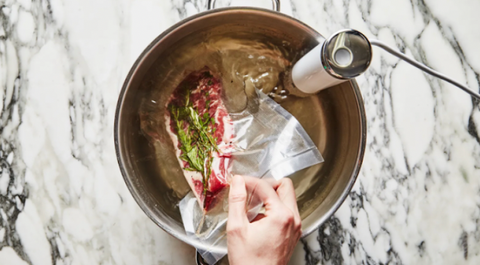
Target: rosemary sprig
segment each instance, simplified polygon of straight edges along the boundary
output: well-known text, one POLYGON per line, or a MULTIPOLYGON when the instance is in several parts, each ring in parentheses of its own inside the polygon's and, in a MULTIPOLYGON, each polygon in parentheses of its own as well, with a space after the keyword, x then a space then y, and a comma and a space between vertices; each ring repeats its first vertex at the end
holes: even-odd
POLYGON ((187 90, 183 106, 170 105, 170 112, 173 117, 182 153, 180 159, 188 163, 188 167, 185 168, 185 170, 200 172, 202 174, 203 194, 205 196, 208 189, 208 183, 211 173, 211 168, 213 160, 213 152, 220 152, 216 143, 218 141, 213 135, 215 131, 214 127, 215 123, 214 117, 209 117, 209 104, 206 104, 206 110, 204 115, 200 115, 198 110, 193 105, 190 101, 190 91, 187 90))

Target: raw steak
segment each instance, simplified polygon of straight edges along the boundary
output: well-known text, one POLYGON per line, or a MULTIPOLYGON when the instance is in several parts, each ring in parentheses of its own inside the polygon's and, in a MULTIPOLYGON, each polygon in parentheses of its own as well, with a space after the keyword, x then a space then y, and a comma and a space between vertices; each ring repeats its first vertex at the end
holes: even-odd
POLYGON ((230 163, 233 133, 233 124, 221 99, 222 87, 220 79, 213 74, 207 67, 202 70, 189 74, 175 90, 166 105, 167 109, 165 118, 167 130, 175 147, 177 157, 186 179, 201 205, 207 211, 215 206, 220 192, 228 185, 227 178, 230 172, 230 163))

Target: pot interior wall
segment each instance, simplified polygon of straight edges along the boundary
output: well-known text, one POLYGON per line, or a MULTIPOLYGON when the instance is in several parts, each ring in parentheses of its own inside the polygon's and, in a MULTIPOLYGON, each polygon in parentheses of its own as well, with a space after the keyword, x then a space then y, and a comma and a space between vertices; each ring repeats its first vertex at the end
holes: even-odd
MULTIPOLYGON (((216 11, 193 18, 162 35, 153 42, 136 63, 136 67, 127 78, 118 106, 116 136, 119 158, 126 183, 136 200, 149 217, 168 232, 184 240, 184 230, 177 204, 190 189, 173 154, 173 147, 170 139, 161 133, 163 125, 152 123, 159 126, 160 138, 153 144, 141 128, 140 120, 145 110, 163 108, 164 104, 175 87, 188 69, 189 62, 202 56, 194 49, 200 44, 219 37, 245 38, 250 41, 255 40, 280 47, 286 58, 293 63, 317 44, 318 33, 306 26, 287 17, 275 13, 251 9, 231 9, 216 11)), ((313 231, 320 222, 325 220, 339 205, 353 184, 359 169, 363 153, 365 130, 363 108, 356 83, 346 82, 336 87, 325 90, 314 96, 303 98, 291 97, 281 105, 296 117, 318 147, 325 160, 322 164, 298 172, 291 177, 295 185, 298 204, 301 213, 303 229, 306 233, 313 231)), ((199 247, 202 242, 188 242, 199 247)))

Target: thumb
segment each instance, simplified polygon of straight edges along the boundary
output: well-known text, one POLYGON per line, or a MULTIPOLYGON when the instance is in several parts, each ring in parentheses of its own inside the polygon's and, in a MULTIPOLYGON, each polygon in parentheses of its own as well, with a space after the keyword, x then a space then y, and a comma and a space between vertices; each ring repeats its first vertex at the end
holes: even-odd
POLYGON ((246 215, 246 202, 247 194, 245 185, 245 181, 242 176, 234 176, 230 185, 229 200, 228 225, 234 227, 241 226, 249 222, 246 215))

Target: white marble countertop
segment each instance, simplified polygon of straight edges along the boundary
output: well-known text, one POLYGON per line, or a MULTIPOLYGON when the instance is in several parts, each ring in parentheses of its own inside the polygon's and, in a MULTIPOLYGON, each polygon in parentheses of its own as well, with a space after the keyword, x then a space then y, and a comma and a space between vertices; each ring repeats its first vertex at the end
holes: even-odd
MULTIPOLYGON (((113 141, 114 112, 119 91, 130 66, 148 43, 165 29, 184 18, 207 9, 205 0, 76 0, 3 0, 0 9, 0 111, 1 127, 0 162, 0 264, 193 264, 194 249, 163 232, 139 208, 126 188, 117 165, 113 141)), ((357 79, 364 97, 368 120, 367 148, 361 173, 352 191, 337 213, 314 233, 300 242, 290 264, 480 264, 480 107, 467 94, 452 86, 426 75, 376 48, 370 70, 357 79)), ((430 0, 418 1, 398 0, 384 1, 282 0, 282 11, 305 22, 326 36, 346 27, 354 28, 390 44, 436 69, 449 74, 478 92, 480 82, 480 14, 480 0, 430 0)))

